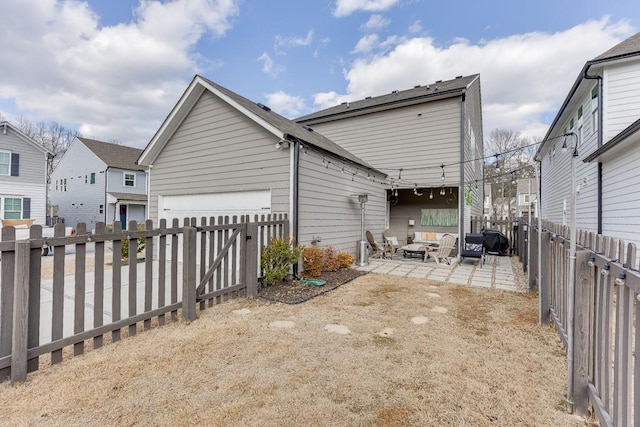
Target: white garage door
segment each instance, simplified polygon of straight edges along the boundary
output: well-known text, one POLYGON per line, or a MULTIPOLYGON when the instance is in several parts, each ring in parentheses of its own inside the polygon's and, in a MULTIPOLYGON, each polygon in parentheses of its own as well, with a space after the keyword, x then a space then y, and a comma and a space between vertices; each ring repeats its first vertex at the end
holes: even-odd
POLYGON ((201 217, 215 217, 222 216, 266 214, 271 213, 271 195, 269 190, 257 191, 184 195, 159 196, 158 202, 160 219, 165 219, 169 222, 175 218, 179 219, 181 223, 185 217, 195 217, 199 221, 201 217))

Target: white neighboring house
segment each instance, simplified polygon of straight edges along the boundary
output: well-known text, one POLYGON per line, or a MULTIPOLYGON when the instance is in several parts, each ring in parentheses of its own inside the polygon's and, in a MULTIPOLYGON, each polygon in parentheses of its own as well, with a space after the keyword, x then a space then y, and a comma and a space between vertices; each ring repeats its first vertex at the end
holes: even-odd
POLYGON ((531 217, 534 218, 538 216, 537 191, 537 183, 535 177, 530 178, 521 178, 517 180, 516 199, 516 217, 524 217, 529 215, 529 209, 531 212, 531 217))
POLYGON ((640 33, 633 36, 585 64, 561 107, 536 155, 536 160, 541 162, 541 218, 558 223, 569 224, 572 198, 570 192, 570 163, 573 150, 577 142, 577 165, 576 187, 580 189, 576 199, 576 218, 577 228, 617 238, 640 245, 640 172, 638 168, 640 164, 640 33), (565 143, 568 149, 566 153, 562 148, 565 143))
POLYGON ((32 139, 8 122, 4 121, 0 123, 0 220, 14 220, 33 219, 36 224, 45 225, 46 219, 46 208, 47 188, 46 183, 47 163, 52 156, 43 146, 32 139))
POLYGON ((58 208, 58 216, 63 218, 67 226, 75 227, 77 223, 84 222, 91 231, 97 222, 104 222, 108 224, 121 220, 124 228, 129 220, 143 221, 147 219, 147 176, 146 167, 137 165, 136 161, 142 150, 136 148, 79 137, 76 137, 72 142, 58 164, 51 177, 50 203, 58 208))

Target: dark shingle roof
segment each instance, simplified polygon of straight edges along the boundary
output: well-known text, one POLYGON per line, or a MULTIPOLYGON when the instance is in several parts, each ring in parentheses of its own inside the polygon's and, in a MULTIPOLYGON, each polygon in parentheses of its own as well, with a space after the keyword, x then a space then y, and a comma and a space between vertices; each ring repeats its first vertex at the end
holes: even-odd
POLYGON ((465 77, 461 76, 447 81, 439 81, 423 86, 417 86, 411 89, 399 91, 397 90, 385 95, 370 97, 352 102, 347 102, 297 118, 295 121, 301 123, 312 121, 316 119, 360 112, 364 113, 368 110, 383 107, 391 107, 397 104, 403 104, 420 101, 424 102, 437 99, 444 95, 455 95, 459 94, 480 75, 476 74, 465 77))
POLYGON ((205 82, 226 95, 245 108, 285 134, 292 136, 302 141, 328 152, 366 167, 373 168, 369 164, 338 145, 323 135, 309 128, 284 117, 272 111, 267 107, 249 100, 205 78, 201 76, 198 76, 205 82))
POLYGON ((640 33, 638 33, 633 36, 627 39, 593 59, 593 60, 589 62, 596 62, 613 59, 615 58, 632 54, 640 54, 640 33))
POLYGON ((109 167, 130 170, 146 170, 143 166, 136 164, 136 161, 142 152, 142 150, 136 148, 110 143, 100 141, 81 137, 77 138, 109 167))

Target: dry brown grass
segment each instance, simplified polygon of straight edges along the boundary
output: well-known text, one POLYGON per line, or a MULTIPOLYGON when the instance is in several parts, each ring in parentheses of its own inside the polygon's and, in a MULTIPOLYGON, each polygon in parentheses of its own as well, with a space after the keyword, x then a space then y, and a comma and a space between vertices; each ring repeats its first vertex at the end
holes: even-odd
POLYGON ((562 412, 566 379, 564 355, 552 330, 536 326, 537 301, 521 294, 431 284, 425 280, 368 275, 308 302, 294 306, 238 299, 201 312, 198 321, 191 324, 174 323, 107 346, 29 375, 28 382, 18 387, 0 383, 0 421, 10 425, 214 425, 281 426, 320 425, 345 426, 418 426, 445 425, 468 426, 572 426, 584 423, 562 412), (347 326, 351 333, 342 336, 324 329, 329 323, 347 326), (272 321, 294 321, 295 327, 288 329, 272 327, 272 321), (427 322, 420 325, 411 321, 418 316, 427 322), (238 314, 240 309, 250 309, 249 314, 238 314))

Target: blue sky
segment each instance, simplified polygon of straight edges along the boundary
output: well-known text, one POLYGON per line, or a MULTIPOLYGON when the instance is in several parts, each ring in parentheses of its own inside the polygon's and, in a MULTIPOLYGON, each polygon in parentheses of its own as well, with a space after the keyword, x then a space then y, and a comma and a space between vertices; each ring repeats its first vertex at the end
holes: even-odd
POLYGON ((540 0, 529 2, 511 0, 448 2, 417 0, 327 0, 323 1, 263 0, 176 0, 172 1, 104 0, 77 1, 49 0, 3 0, 3 15, 13 17, 0 25, 0 116, 13 121, 22 116, 34 121, 58 121, 78 128, 85 136, 144 148, 196 72, 290 118, 346 101, 475 73, 481 74, 485 136, 494 128, 515 129, 530 137, 542 137, 584 63, 640 30, 640 2, 628 0, 614 1, 540 0))

